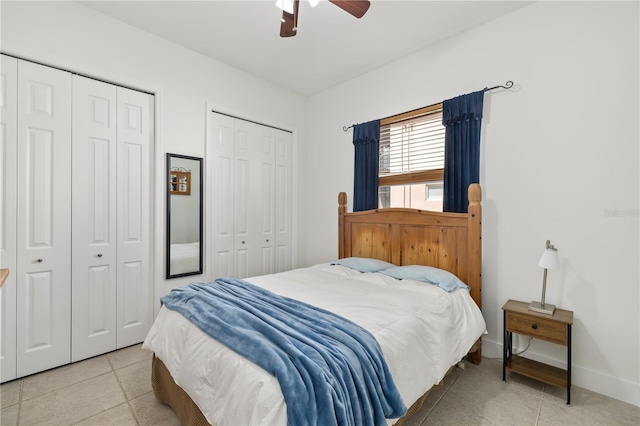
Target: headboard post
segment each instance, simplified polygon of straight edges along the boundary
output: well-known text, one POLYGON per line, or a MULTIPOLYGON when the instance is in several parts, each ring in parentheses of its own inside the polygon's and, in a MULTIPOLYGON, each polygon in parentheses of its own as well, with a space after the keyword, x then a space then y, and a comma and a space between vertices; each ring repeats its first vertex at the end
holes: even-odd
POLYGON ((345 257, 344 250, 345 244, 344 237, 345 239, 344 230, 344 216, 346 212, 347 206, 347 196, 345 192, 340 192, 338 196, 338 250, 338 258, 341 259, 345 257))
POLYGON ((482 252, 481 247, 481 228, 482 214, 481 199, 482 197, 480 185, 476 183, 470 185, 468 191, 468 198, 469 202, 468 211, 468 232, 469 238, 468 242, 469 264, 469 273, 468 278, 471 289, 471 296, 481 309, 481 268, 482 264, 481 255, 482 252))

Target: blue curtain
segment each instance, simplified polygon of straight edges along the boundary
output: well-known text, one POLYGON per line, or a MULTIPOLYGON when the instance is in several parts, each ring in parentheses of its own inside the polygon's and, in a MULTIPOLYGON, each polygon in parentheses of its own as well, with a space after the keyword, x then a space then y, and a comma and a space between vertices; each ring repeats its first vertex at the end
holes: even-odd
POLYGON ((380 120, 374 120, 369 122, 353 126, 353 142, 355 149, 354 180, 354 198, 353 211, 360 211, 374 209, 378 208, 378 192, 379 158, 380 120))
POLYGON ((472 183, 479 183, 480 149, 480 141, 484 91, 480 91, 460 96, 443 102, 443 124, 446 128, 445 139, 444 192, 443 208, 444 212, 467 212, 468 206, 468 186, 472 183))

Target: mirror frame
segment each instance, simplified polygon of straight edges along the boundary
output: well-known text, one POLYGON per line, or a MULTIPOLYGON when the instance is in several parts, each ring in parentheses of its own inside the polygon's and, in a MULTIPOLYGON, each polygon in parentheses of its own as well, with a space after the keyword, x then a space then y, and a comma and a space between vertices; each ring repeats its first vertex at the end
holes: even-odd
POLYGON ((171 153, 166 153, 166 173, 165 177, 166 191, 166 244, 165 251, 166 273, 166 279, 170 279, 175 278, 193 275, 198 275, 203 273, 203 249, 204 245, 203 236, 203 185, 204 181, 203 158, 171 153), (170 180, 171 168, 171 159, 176 158, 197 161, 200 169, 199 178, 199 194, 196 195, 199 197, 199 248, 198 252, 199 258, 199 266, 198 270, 176 274, 171 274, 171 207, 171 184, 170 180))

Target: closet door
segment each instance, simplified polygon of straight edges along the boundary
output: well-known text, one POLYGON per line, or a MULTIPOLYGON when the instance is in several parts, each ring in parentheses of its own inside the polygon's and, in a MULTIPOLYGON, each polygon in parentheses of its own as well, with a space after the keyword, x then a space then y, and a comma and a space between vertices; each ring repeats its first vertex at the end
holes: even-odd
POLYGON ((71 74, 51 68, 40 66, 29 62, 19 61, 18 65, 17 190, 17 291, 17 376, 23 376, 70 362, 71 284, 71 241, 69 234, 71 227, 71 169, 69 160, 71 156, 71 74))
POLYGON ((292 172, 291 153, 292 137, 290 133, 210 111, 208 118, 208 156, 211 160, 208 186, 211 193, 209 209, 211 220, 210 248, 208 252, 212 254, 212 277, 233 276, 240 278, 274 273, 291 269, 292 261, 292 172))
POLYGON ((235 148, 234 152, 235 162, 234 185, 234 246, 235 276, 241 278, 272 273, 273 270, 274 222, 273 216, 275 199, 274 181, 275 171, 274 156, 275 136, 274 129, 243 120, 235 119, 235 148))
POLYGON ((206 198, 210 200, 209 206, 211 229, 208 252, 211 257, 211 271, 213 279, 220 277, 229 277, 234 275, 234 173, 235 119, 226 115, 210 112, 208 116, 208 142, 211 146, 209 174, 207 188, 211 196, 206 198))
POLYGON ((11 271, 0 292, 0 378, 2 382, 16 378, 16 278, 16 220, 17 182, 16 178, 17 142, 17 59, 2 55, 0 66, 1 73, 0 78, 0 268, 7 268, 11 271))
POLYGON ((80 360, 116 349, 116 246, 116 86, 79 76, 73 76, 73 111, 72 168, 73 175, 72 226, 72 362, 80 360))
POLYGON ((254 129, 255 133, 254 144, 251 148, 253 152, 253 162, 250 168, 250 202, 249 206, 250 222, 250 230, 251 234, 249 239, 252 255, 248 270, 248 276, 252 276, 270 274, 274 272, 275 252, 274 254, 275 238, 274 226, 275 222, 274 215, 276 199, 275 182, 275 129, 257 124, 254 129))
POLYGON ((275 209, 275 272, 280 272, 287 271, 292 269, 292 197, 293 188, 292 187, 292 134, 286 131, 276 130, 275 154, 276 158, 275 209))
POLYGON ((118 86, 117 91, 117 238, 117 347, 119 348, 138 343, 144 340, 153 319, 153 292, 151 266, 151 200, 150 161, 152 153, 153 129, 153 96, 118 86))
POLYGON ((234 207, 234 276, 238 278, 244 278, 249 276, 249 267, 254 248, 250 245, 251 227, 251 218, 249 208, 253 194, 251 190, 251 163, 255 162, 254 153, 251 147, 255 145, 255 124, 241 120, 234 120, 235 137, 234 150, 234 173, 233 177, 234 207))

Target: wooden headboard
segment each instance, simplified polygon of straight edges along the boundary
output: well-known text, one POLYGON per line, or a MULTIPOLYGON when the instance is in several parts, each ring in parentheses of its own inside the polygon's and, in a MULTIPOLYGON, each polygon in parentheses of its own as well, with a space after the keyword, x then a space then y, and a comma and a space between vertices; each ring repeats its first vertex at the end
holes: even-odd
POLYGON ((339 258, 350 257, 362 257, 379 259, 398 265, 427 265, 447 270, 456 275, 471 287, 471 296, 481 309, 481 189, 479 184, 470 184, 468 192, 469 205, 467 213, 445 213, 403 208, 393 208, 347 213, 347 193, 341 192, 338 197, 339 249, 339 258))

